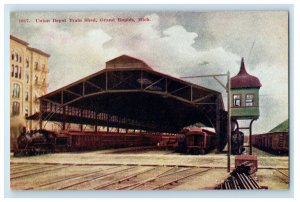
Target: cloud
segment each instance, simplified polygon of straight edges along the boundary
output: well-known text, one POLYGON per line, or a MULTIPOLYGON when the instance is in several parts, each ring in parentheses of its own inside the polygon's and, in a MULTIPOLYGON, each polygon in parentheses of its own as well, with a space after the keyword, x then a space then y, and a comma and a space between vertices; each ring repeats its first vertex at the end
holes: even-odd
POLYGON ((72 33, 60 29, 56 26, 51 25, 47 26, 43 26, 38 33, 29 37, 29 41, 33 41, 32 46, 37 47, 41 47, 41 49, 46 51, 51 54, 49 62, 49 67, 50 71, 49 76, 49 80, 55 81, 57 82, 50 82, 49 87, 50 91, 81 78, 103 68, 99 65, 105 63, 107 53, 103 48, 103 44, 110 40, 112 38, 101 29, 95 29, 89 30, 83 35, 77 36, 72 35, 72 33))

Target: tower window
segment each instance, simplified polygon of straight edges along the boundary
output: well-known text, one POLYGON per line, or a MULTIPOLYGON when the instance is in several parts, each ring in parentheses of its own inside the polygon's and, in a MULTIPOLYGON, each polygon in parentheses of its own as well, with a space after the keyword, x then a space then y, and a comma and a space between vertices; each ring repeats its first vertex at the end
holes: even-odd
POLYGON ((240 107, 241 105, 241 95, 233 95, 233 106, 236 107, 240 107))
POLYGON ((254 106, 254 94, 246 94, 246 97, 245 102, 246 106, 254 106))

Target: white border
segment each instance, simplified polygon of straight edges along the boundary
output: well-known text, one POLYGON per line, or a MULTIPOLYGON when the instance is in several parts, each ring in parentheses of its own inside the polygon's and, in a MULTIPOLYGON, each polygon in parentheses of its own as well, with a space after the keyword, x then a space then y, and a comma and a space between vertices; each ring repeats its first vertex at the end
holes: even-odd
MULTIPOLYGON (((45 192, 36 192, 16 193, 12 193, 6 189, 10 187, 4 187, 4 183, 1 183, 0 188, 1 192, 5 189, 5 197, 186 197, 184 198, 196 197, 266 197, 275 198, 286 195, 279 191, 272 191, 267 194, 263 194, 254 192, 235 192, 217 193, 216 191, 205 193, 207 191, 179 191, 181 192, 170 191, 137 193, 115 192, 117 191, 108 192, 100 191, 95 195, 91 192, 81 192, 77 191, 71 192, 61 192, 55 193, 55 191, 45 192)), ((287 5, 254 5, 248 3, 254 3, 258 4, 265 3, 279 3, 283 4, 290 3, 290 6, 294 6, 294 23, 289 25, 295 29, 290 31, 290 64, 291 69, 290 74, 290 88, 291 92, 290 109, 291 134, 295 134, 293 141, 291 141, 291 145, 298 140, 297 134, 299 134, 296 127, 293 133, 294 124, 298 123, 298 119, 299 107, 292 103, 299 103, 297 100, 298 96, 295 89, 300 79, 296 79, 296 75, 299 75, 299 68, 292 68, 295 67, 299 67, 299 57, 293 58, 293 54, 299 52, 299 41, 298 37, 295 33, 299 33, 299 24, 298 20, 299 4, 294 1, 264 1, 246 1, 247 5, 239 5, 244 10, 261 9, 265 10, 272 9, 272 6, 279 8, 287 5), (291 40, 294 36, 294 40, 291 40)), ((224 1, 220 1, 213 0, 204 2, 205 3, 216 4, 222 3, 223 5, 212 5, 211 9, 208 5, 178 5, 177 9, 181 10, 185 9, 194 10, 205 7, 209 10, 216 8, 223 10, 227 10, 235 6, 229 4, 242 3, 239 1, 232 1, 228 2, 224 5, 224 1)), ((153 5, 140 7, 129 5, 108 5, 100 7, 111 10, 115 10, 115 8, 136 8, 139 10, 153 10, 153 5)), ((4 75, 8 75, 7 72, 2 71, 0 75, 0 85, 2 90, 1 93, 1 98, 9 97, 9 88, 7 86, 7 79, 5 82, 4 79, 4 75), (6 84, 4 88, 4 82, 6 84)), ((41 4, 53 3, 61 4, 72 3, 65 0, 52 0, 40 2, 36 0, 26 1, 26 3, 41 4)), ((5 134, 4 129, 7 131, 9 117, 4 119, 4 114, 1 113, 0 120, 0 127, 2 129, 2 134, 5 134)), ((297 156, 299 147, 295 147, 294 154, 294 160, 291 158, 294 163, 291 167, 291 170, 293 166, 295 171, 299 170, 299 162, 297 156)), ((5 44, 6 51, 8 49, 9 33, 9 29, 5 28, 1 25, 2 33, 6 33, 2 44, 5 44)), ((2 17, 4 14, 4 4, 25 3, 21 0, 5 0, 1 2, 1 7, 2 17)), ((43 6, 33 5, 29 7, 41 10, 48 10, 54 6, 52 5, 43 6)), ((297 171, 293 177, 295 186, 290 189, 299 190, 298 181, 299 183, 297 171)), ((69 5, 58 5, 55 10, 69 10, 73 7, 69 5)), ((4 46, 1 50, 1 61, 5 61, 5 64, 9 64, 8 57, 4 57, 4 46)), ((1 99, 0 104, 0 111, 7 113, 7 105, 4 109, 4 99, 1 99)), ((84 1, 74 1, 73 4, 77 4, 96 3, 93 1, 88 0, 84 1)), ((173 7, 168 5, 156 5, 159 10, 173 7)), ((190 0, 183 1, 185 2, 172 1, 172 3, 180 4, 181 3, 195 3, 190 0)), ((5 165, 9 165, 9 161, 4 161, 4 156, 1 151, 1 159, 5 165)), ((1 179, 9 179, 6 167, 6 172, 2 171, 4 175, 1 179)), ((163 1, 151 1, 147 0, 142 3, 161 3, 163 1)), ((109 4, 121 3, 125 3, 122 1, 111 0, 109 4)), ((84 10, 85 5, 80 5, 76 10, 84 10)), ((4 142, 7 147, 7 142, 1 141, 0 147, 4 149, 4 142)), ((295 199, 300 196, 296 191, 294 194, 295 199)), ((7 19, 1 18, 2 25, 4 25, 5 19, 7 23, 7 19)), ((88 10, 96 10, 94 5, 88 10)), ((131 1, 131 3, 141 3, 137 1, 131 1)), ((12 7, 21 7, 21 5, 15 5, 12 7)), ((164 3, 170 3, 170 1, 164 1, 164 3)), ((284 197, 293 197, 292 195, 284 197)), ((247 201, 247 199, 238 199, 243 200, 247 201)), ((7 65, 2 66, 7 68, 7 65)))

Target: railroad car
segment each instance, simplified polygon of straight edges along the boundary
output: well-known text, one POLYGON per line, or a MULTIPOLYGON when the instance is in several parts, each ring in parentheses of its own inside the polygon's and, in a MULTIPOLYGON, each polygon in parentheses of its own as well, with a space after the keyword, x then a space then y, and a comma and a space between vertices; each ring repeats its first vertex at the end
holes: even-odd
POLYGON ((158 142, 162 141, 162 137, 166 137, 170 135, 165 135, 157 133, 126 133, 108 132, 66 131, 61 131, 60 133, 56 133, 51 131, 43 130, 36 130, 28 132, 23 131, 18 138, 18 149, 14 152, 15 156, 32 155, 48 153, 54 152, 73 151, 78 151, 91 150, 113 148, 133 147, 146 146, 156 146, 158 142))
POLYGON ((287 154, 289 150, 289 139, 288 132, 273 132, 269 133, 253 135, 252 140, 253 147, 254 146, 268 152, 278 154, 287 154))
POLYGON ((177 152, 183 153, 200 154, 204 154, 208 152, 210 150, 215 148, 216 146, 216 133, 208 129, 196 127, 192 127, 190 128, 185 128, 179 133, 175 135, 171 136, 170 135, 166 136, 161 136, 161 140, 157 143, 158 148, 167 149, 172 149, 176 151, 177 152))
POLYGON ((157 146, 159 148, 164 149, 175 150, 178 146, 178 135, 165 135, 161 136, 160 141, 158 141, 157 146))
POLYGON ((186 151, 187 153, 198 154, 204 154, 213 149, 216 147, 216 133, 208 129, 203 128, 193 127, 194 128, 189 128, 187 132, 185 133, 186 137, 186 151))
POLYGON ((18 139, 18 148, 15 154, 16 156, 20 155, 33 155, 53 152, 72 151, 79 151, 113 148, 148 146, 156 146, 159 148, 163 148, 172 149, 178 152, 197 154, 204 154, 216 147, 216 134, 208 129, 195 127, 195 128, 184 129, 180 134, 169 134, 145 132, 143 133, 128 133, 106 132, 69 131, 61 131, 57 133, 45 130, 40 130, 28 132, 23 132, 18 139))
POLYGON ((111 148, 119 148, 126 147, 141 146, 143 141, 142 140, 143 136, 142 135, 132 134, 125 134, 109 132, 109 133, 100 132, 94 133, 96 132, 80 132, 73 131, 69 132, 68 131, 69 141, 68 147, 73 151, 90 150, 102 149, 111 148))

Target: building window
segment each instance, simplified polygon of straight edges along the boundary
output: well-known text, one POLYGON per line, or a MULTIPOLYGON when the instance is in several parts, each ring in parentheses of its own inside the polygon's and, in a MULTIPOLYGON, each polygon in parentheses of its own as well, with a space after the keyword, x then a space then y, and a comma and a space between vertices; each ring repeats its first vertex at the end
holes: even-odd
POLYGON ((22 57, 20 55, 19 60, 20 64, 22 61, 22 57))
POLYGON ((16 64, 14 72, 15 75, 13 76, 16 78, 18 78, 19 70, 18 66, 16 64))
POLYGON ((29 61, 27 57, 26 60, 26 68, 29 68, 29 61))
POLYGON ((15 56, 13 52, 11 55, 11 59, 14 60, 15 56))
POLYGON ((251 107, 249 106, 254 106, 254 94, 246 94, 246 96, 245 103, 248 108, 248 106, 251 107))
POLYGON ((19 57, 17 52, 15 55, 16 55, 16 61, 18 62, 19 61, 19 57))
POLYGON ((236 107, 240 107, 241 105, 241 95, 233 95, 233 106, 236 107))
POLYGON ((19 79, 21 79, 21 67, 19 67, 19 79))
POLYGON ((38 62, 36 62, 35 65, 35 70, 38 70, 38 62))
POLYGON ((27 90, 25 93, 25 101, 28 101, 29 99, 29 94, 27 90))
POLYGON ((38 84, 38 76, 35 76, 35 84, 38 84))
POLYGON ((26 83, 29 83, 29 73, 26 73, 26 83))
POLYGON ((14 77, 14 72, 15 68, 13 64, 12 66, 11 73, 11 77, 14 77))
POLYGON ((29 113, 28 107, 26 107, 25 112, 25 117, 28 117, 28 111, 29 113))
POLYGON ((12 69, 11 76, 16 78, 20 78, 21 80, 21 67, 19 67, 16 65, 17 66, 12 65, 12 69))
POLYGON ((38 100, 39 96, 39 91, 37 89, 35 92, 35 99, 38 100))
POLYGON ((12 97, 17 98, 21 97, 20 96, 20 85, 15 83, 14 82, 13 87, 12 97))
POLYGON ((20 103, 18 102, 13 102, 12 105, 12 115, 19 115, 20 113, 20 103))

